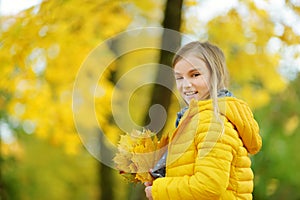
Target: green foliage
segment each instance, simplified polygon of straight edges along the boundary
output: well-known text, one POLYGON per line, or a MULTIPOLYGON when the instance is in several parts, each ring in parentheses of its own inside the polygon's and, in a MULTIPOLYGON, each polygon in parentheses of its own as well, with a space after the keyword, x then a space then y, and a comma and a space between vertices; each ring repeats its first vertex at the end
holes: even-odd
POLYGON ((97 170, 97 161, 84 151, 75 156, 67 156, 67 155, 62 148, 55 147, 46 141, 41 141, 32 135, 20 134, 19 140, 22 147, 18 155, 12 156, 8 156, 2 155, 3 162, 1 167, 4 185, 6 190, 3 199, 15 200, 20 199, 28 200, 35 199, 79 199, 96 199, 99 195, 99 191, 97 188, 98 177, 97 170))
POLYGON ((300 83, 300 75, 298 78, 292 82, 284 92, 274 96, 268 105, 263 108, 259 109, 256 113, 261 129, 261 133, 263 137, 263 147, 261 152, 256 156, 254 156, 254 163, 253 167, 255 172, 255 199, 272 199, 276 200, 283 199, 296 200, 300 198, 299 190, 300 186, 299 180, 300 176, 298 172, 300 164, 300 158, 297 154, 300 149, 299 143, 300 139, 299 130, 300 132, 299 120, 300 112, 299 103, 300 95, 299 91, 300 83))

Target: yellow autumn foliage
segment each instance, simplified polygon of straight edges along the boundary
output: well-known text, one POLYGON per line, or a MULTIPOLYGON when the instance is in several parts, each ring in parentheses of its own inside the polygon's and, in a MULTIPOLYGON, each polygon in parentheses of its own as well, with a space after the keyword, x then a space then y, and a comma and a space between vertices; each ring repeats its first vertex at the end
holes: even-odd
MULTIPOLYGON (((73 0, 64 2, 55 0, 53 1, 43 1, 38 7, 34 7, 24 11, 20 14, 10 18, 13 23, 6 29, 1 29, 1 36, 2 42, 0 54, 1 64, 0 72, 3 75, 0 81, 0 87, 1 95, 0 102, 10 118, 14 120, 22 128, 23 124, 31 126, 25 130, 29 134, 33 133, 40 138, 47 139, 51 144, 61 146, 70 154, 76 154, 81 148, 81 141, 79 137, 73 121, 72 100, 72 94, 74 81, 81 64, 93 48, 106 39, 125 29, 132 18, 124 9, 122 1, 115 1, 108 3, 105 1, 81 1, 73 0)), ((110 99, 106 95, 106 99, 98 100, 95 102, 107 106, 110 99)), ((106 91, 113 89, 109 83, 105 83, 106 91)), ((115 141, 119 133, 115 132, 111 134, 113 135, 115 141)), ((108 120, 102 120, 102 123, 109 124, 108 120)), ((109 113, 111 108, 107 108, 105 112, 109 113)), ((88 122, 88 118, 84 118, 87 120, 84 123, 88 122)))
MULTIPOLYGON (((252 108, 259 108, 269 103, 271 95, 283 92, 289 82, 283 78, 278 69, 283 56, 281 50, 271 53, 267 51, 267 46, 270 39, 274 37, 279 38, 284 45, 298 45, 300 36, 296 34, 292 27, 282 22, 284 29, 283 34, 278 37, 275 32, 275 23, 267 9, 261 9, 254 1, 240 1, 238 6, 234 6, 229 10, 224 9, 223 13, 215 17, 207 23, 202 22, 206 20, 201 18, 196 13, 185 13, 186 17, 181 29, 185 33, 197 36, 201 40, 207 39, 221 47, 225 54, 230 75, 230 88, 239 97, 251 101, 252 108), (257 95, 258 98, 251 97, 257 95)), ((185 10, 188 12, 194 8, 200 7, 205 3, 200 1, 185 10)), ((289 4, 283 5, 291 9, 291 12, 299 13, 298 8, 289 4)))
POLYGON ((129 134, 121 135, 120 140, 118 144, 118 151, 114 159, 116 167, 120 172, 129 182, 142 183, 146 182, 153 181, 153 177, 150 175, 149 170, 152 169, 157 162, 161 157, 166 149, 164 148, 167 144, 167 139, 166 134, 159 140, 155 133, 145 129, 142 131, 134 130, 129 134))
POLYGON ((279 38, 286 42, 289 45, 291 45, 299 43, 300 39, 300 35, 295 34, 291 27, 286 27, 285 26, 284 31, 283 35, 279 38))
MULTIPOLYGON (((64 1, 52 0, 54 1, 43 1, 40 6, 29 9, 9 19, 5 18, 2 22, 9 20, 13 23, 1 30, 1 46, 0 57, 1 63, 0 72, 3 78, 0 79, 0 90, 4 95, 0 95, 0 105, 10 117, 22 126, 25 120, 32 126, 31 131, 40 138, 49 139, 53 145, 61 145, 69 152, 75 153, 75 149, 81 142, 77 135, 73 120, 72 101, 73 84, 79 69, 90 52, 100 43, 126 29, 139 18, 143 18, 145 24, 160 23, 165 1, 157 1, 153 0, 141 1, 136 0, 128 1, 80 1, 76 0, 64 1), (139 10, 138 17, 129 12, 132 4, 139 10), (70 141, 74 141, 74 145, 70 145, 70 141)), ((199 19, 194 15, 184 21, 181 29, 186 33, 198 36, 200 32, 204 32, 209 40, 217 44, 224 50, 227 60, 227 64, 230 71, 233 93, 247 100, 252 107, 260 107, 268 103, 271 95, 283 91, 286 86, 286 82, 280 75, 277 68, 280 60, 280 54, 269 54, 265 48, 269 39, 274 35, 274 25, 266 11, 257 8, 253 2, 247 2, 243 1, 242 4, 248 8, 250 17, 243 17, 236 9, 232 9, 223 15, 215 18, 205 25, 199 23, 199 19)), ((118 79, 135 66, 158 61, 159 51, 147 49, 128 53, 112 64, 99 81, 95 93, 87 89, 82 96, 95 95, 95 99, 88 99, 95 105, 95 111, 98 123, 111 141, 116 144, 121 131, 114 124, 111 114, 111 103, 114 84, 109 79, 113 70, 118 79)), ((143 120, 149 97, 136 92, 132 96, 130 107, 138 106, 142 109, 131 109, 131 114, 138 124, 143 120)), ((119 41, 119 49, 125 48, 132 43, 139 43, 146 40, 152 43, 160 43, 160 36, 147 38, 133 35, 130 41, 119 41)), ((299 38, 290 27, 285 27, 284 32, 280 39, 287 44, 297 44, 299 38)), ((84 86, 88 87, 91 76, 96 76, 96 68, 106 61, 101 57, 84 79, 84 86)), ((87 119, 93 114, 86 110, 81 122, 90 127, 97 126, 87 119)), ((189 0, 184 2, 185 7, 191 8, 202 3, 194 0, 189 0)), ((153 80, 154 73, 143 75, 145 79, 153 80)), ((105 55, 108 60, 114 53, 108 50, 105 55)), ((141 89, 144 94, 149 93, 151 87, 141 89)), ((172 104, 178 107, 177 100, 173 98, 172 104)), ((168 112, 175 116, 176 111, 170 109, 168 112)), ((165 126, 169 127, 173 126, 173 120, 165 126)), ((122 93, 127 91, 122 91, 118 98, 122 99, 122 93)))
POLYGON ((284 127, 285 129, 284 133, 289 136, 293 134, 299 125, 299 117, 298 115, 294 115, 292 116, 287 119, 284 127))

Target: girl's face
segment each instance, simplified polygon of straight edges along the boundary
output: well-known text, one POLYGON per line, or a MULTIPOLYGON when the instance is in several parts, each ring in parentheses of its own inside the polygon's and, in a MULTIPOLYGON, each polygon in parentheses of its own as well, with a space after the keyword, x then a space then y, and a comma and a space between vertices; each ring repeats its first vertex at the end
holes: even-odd
POLYGON ((206 99, 209 95, 209 84, 211 75, 206 63, 202 60, 196 57, 191 55, 184 58, 178 61, 174 67, 174 70, 177 88, 181 95, 188 104, 189 104, 192 98, 198 101, 206 99))

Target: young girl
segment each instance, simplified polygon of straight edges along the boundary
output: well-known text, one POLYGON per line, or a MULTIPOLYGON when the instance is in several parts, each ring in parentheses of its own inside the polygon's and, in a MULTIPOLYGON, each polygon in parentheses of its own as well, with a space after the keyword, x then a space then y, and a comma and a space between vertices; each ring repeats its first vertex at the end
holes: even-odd
POLYGON ((165 177, 155 179, 153 183, 145 183, 146 186, 145 191, 148 199, 161 200, 174 200, 178 199, 187 200, 209 200, 220 199, 224 200, 243 199, 252 199, 253 183, 254 176, 251 168, 251 161, 248 154, 256 154, 260 149, 262 145, 262 141, 259 133, 259 128, 248 105, 243 101, 236 98, 226 89, 228 78, 224 55, 218 47, 207 42, 203 43, 199 42, 191 42, 181 48, 176 54, 173 60, 173 65, 177 88, 183 98, 188 105, 188 109, 182 110, 181 115, 184 111, 183 117, 179 114, 178 125, 175 131, 169 135, 169 142, 166 160, 166 172, 165 177))

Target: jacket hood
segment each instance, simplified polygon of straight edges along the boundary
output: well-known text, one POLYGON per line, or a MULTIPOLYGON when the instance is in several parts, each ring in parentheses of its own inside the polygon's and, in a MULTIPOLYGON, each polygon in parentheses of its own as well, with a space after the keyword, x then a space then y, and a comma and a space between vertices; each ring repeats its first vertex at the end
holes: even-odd
MULTIPOLYGON (((229 120, 235 127, 240 137, 243 142, 245 147, 250 154, 256 154, 260 150, 262 145, 262 141, 261 137, 259 133, 259 128, 258 124, 254 118, 251 110, 247 103, 243 101, 233 97, 225 97, 223 98, 218 98, 218 102, 219 112, 229 120)), ((200 110, 205 109, 213 110, 212 101, 208 100, 209 101, 199 101, 197 106, 200 106, 200 110)))

